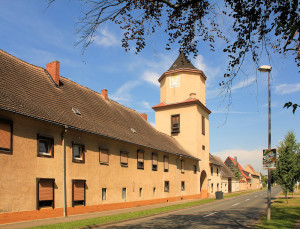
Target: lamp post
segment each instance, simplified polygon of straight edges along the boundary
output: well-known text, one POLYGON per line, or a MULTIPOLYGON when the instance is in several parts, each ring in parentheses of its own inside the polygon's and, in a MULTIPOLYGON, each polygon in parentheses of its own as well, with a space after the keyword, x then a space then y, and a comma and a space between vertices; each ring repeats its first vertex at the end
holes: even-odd
MULTIPOLYGON (((261 72, 268 72, 268 149, 271 149, 271 102, 270 83, 270 74, 272 67, 267 65, 262 65, 264 66, 261 66, 257 69, 261 72)), ((270 210, 271 202, 271 172, 269 168, 268 169, 268 201, 267 216, 267 220, 270 220, 271 218, 271 208, 270 210)))

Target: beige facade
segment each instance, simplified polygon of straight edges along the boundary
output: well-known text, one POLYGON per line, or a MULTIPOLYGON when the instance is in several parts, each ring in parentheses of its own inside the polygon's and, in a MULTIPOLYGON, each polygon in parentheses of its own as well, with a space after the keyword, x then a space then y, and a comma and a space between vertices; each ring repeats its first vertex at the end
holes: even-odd
MULTIPOLYGON (((86 180, 85 199, 85 205, 87 206, 158 199, 166 199, 178 196, 190 196, 199 193, 199 183, 194 182, 199 173, 194 171, 194 166, 198 163, 196 159, 185 158, 171 154, 157 151, 131 144, 70 129, 65 133, 66 151, 66 185, 67 207, 72 209, 72 180, 86 180), (83 144, 85 148, 84 163, 75 163, 72 159, 72 142, 83 144), (109 164, 99 164, 99 146, 109 150, 109 164), (137 169, 137 152, 140 148, 144 150, 144 169, 137 169), (127 151, 129 155, 127 168, 120 165, 120 151, 127 151), (152 170, 152 152, 158 153, 158 160, 157 171, 152 170), (169 171, 164 173, 163 157, 168 155, 169 161, 169 171), (102 200, 102 188, 106 188, 106 200, 102 200), (169 181, 169 191, 164 190, 164 181, 169 181), (126 188, 126 198, 122 198, 122 188, 126 188), (184 169, 181 168, 181 160, 184 160, 184 169), (184 181, 184 188, 181 187, 184 181)), ((37 178, 55 179, 54 202, 55 208, 63 208, 63 161, 62 138, 63 127, 28 118, 7 112, 1 111, 0 118, 9 118, 13 123, 13 154, 0 154, 0 160, 2 172, 6 176, 1 176, 0 187, 1 202, 0 207, 0 212, 13 212, 37 210, 38 195, 37 190, 37 178), (50 136, 54 137, 54 158, 41 157, 37 156, 37 134, 50 136)))
MULTIPOLYGON (((211 195, 215 195, 215 192, 220 191, 222 191, 223 187, 223 183, 224 181, 221 176, 221 171, 222 167, 219 165, 214 164, 210 164, 210 168, 209 179, 208 184, 209 182, 209 191, 208 191, 211 195)), ((227 182, 228 184, 228 181, 227 182)), ((225 187, 225 184, 224 185, 225 187)))
POLYGON ((157 130, 173 137, 190 153, 195 157, 200 159, 199 166, 199 173, 196 182, 200 190, 204 193, 206 193, 208 189, 208 178, 210 169, 208 164, 209 158, 209 117, 210 111, 205 106, 205 76, 200 70, 178 69, 164 73, 160 80, 160 103, 152 108, 155 110, 155 125, 157 130), (180 130, 175 132, 172 131, 172 116, 178 116, 180 120, 180 130))

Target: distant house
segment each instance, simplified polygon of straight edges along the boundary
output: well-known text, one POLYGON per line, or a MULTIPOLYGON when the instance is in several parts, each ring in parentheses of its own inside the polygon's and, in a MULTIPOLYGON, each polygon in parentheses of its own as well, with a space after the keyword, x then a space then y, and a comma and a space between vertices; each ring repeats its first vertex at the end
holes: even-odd
POLYGON ((261 177, 260 173, 256 172, 253 167, 249 164, 245 167, 245 171, 246 171, 250 174, 251 180, 251 189, 257 189, 261 188, 261 177))
POLYGON ((209 193, 214 194, 218 191, 222 191, 222 184, 221 173, 223 165, 223 163, 219 161, 216 157, 211 154, 209 154, 209 159, 210 171, 209 176, 208 187, 209 193))
MULTIPOLYGON (((233 159, 233 158, 228 156, 224 163, 225 163, 228 168, 229 168, 234 174, 237 169, 238 171, 240 176, 238 181, 239 183, 239 191, 242 191, 246 190, 251 189, 251 178, 249 172, 245 171, 241 165, 237 162, 237 158, 233 159)), ((236 177, 237 179, 239 177, 236 177)))
POLYGON ((229 193, 237 191, 238 184, 234 174, 233 173, 223 162, 221 158, 210 154, 211 175, 210 179, 210 183, 214 184, 217 183, 217 189, 216 191, 221 191, 224 193, 229 193), (218 186, 220 187, 218 190, 218 186), (218 185, 219 182, 220 185, 218 185))

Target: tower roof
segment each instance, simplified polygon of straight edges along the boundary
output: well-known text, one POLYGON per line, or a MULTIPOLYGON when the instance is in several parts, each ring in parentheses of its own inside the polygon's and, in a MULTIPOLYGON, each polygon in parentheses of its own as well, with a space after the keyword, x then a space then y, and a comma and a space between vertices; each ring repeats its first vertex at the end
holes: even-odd
POLYGON ((168 71, 171 71, 179 69, 194 69, 198 70, 197 68, 193 66, 193 65, 188 59, 185 55, 181 49, 179 55, 175 61, 169 69, 168 71))

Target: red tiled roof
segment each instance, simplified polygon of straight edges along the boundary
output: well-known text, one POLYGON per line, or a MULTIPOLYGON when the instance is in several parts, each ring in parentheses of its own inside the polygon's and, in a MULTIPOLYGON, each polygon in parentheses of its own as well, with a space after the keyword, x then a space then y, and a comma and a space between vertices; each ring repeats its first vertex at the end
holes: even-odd
POLYGON ((43 68, 29 64, 1 50, 0 51, 0 110, 4 110, 20 114, 29 117, 53 123, 59 125, 66 125, 71 128, 135 144, 141 146, 164 152, 180 155, 197 159, 189 153, 172 137, 158 131, 149 123, 143 119, 139 113, 112 100, 105 100, 101 94, 78 84, 64 77, 60 76, 60 87, 56 87, 47 71, 43 68), (71 108, 76 108, 81 112, 80 116, 76 115, 71 108), (132 127, 136 132, 135 134, 131 129, 132 127))
MULTIPOLYGON (((244 170, 240 164, 238 162, 238 167, 242 175, 247 179, 252 179, 244 173, 244 170)), ((236 162, 235 161, 232 157, 228 156, 228 157, 234 164, 236 167, 236 162)))
POLYGON ((235 175, 233 173, 226 165, 222 160, 220 157, 215 156, 211 154, 209 154, 209 159, 211 163, 216 164, 220 166, 222 166, 221 171, 221 177, 234 178, 235 178, 235 175))
POLYGON ((209 115, 212 112, 202 103, 201 103, 199 99, 193 98, 189 98, 181 102, 174 103, 170 103, 168 104, 164 102, 162 102, 152 107, 155 110, 163 109, 172 107, 177 106, 187 105, 192 104, 197 104, 201 106, 204 110, 208 112, 209 115))

